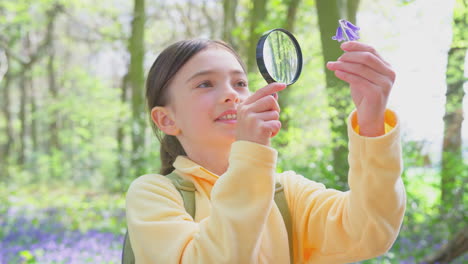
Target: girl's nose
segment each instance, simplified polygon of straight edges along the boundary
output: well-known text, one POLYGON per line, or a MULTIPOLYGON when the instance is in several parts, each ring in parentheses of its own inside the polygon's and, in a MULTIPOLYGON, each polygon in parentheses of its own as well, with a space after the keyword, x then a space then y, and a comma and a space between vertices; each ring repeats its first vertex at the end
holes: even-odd
POLYGON ((240 101, 239 97, 237 96, 233 97, 235 98, 226 98, 224 102, 231 102, 231 101, 235 103, 239 103, 240 101))
POLYGON ((239 103, 240 101, 239 94, 232 86, 228 85, 227 86, 223 95, 225 104, 226 103, 229 102, 239 103))

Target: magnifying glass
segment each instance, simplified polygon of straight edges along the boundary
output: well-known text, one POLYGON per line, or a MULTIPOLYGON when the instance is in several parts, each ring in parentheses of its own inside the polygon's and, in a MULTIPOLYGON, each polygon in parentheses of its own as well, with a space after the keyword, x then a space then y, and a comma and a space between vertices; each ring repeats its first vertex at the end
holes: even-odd
POLYGON ((285 29, 277 28, 264 33, 257 44, 256 55, 257 65, 263 77, 268 83, 277 82, 285 83, 286 85, 290 85, 297 81, 302 70, 302 65, 303 61, 301 49, 294 35, 285 29))

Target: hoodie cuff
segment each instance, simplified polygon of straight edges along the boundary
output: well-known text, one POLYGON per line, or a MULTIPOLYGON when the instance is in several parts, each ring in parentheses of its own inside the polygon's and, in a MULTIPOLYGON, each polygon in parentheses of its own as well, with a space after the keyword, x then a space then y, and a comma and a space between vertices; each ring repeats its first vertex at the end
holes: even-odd
MULTIPOLYGON (((395 112, 389 109, 386 109, 384 116, 385 135, 386 134, 393 130, 398 124, 397 116, 395 112)), ((360 135, 360 129, 358 124, 357 111, 355 110, 349 115, 348 120, 348 128, 352 128, 349 130, 353 130, 356 134, 360 135)))

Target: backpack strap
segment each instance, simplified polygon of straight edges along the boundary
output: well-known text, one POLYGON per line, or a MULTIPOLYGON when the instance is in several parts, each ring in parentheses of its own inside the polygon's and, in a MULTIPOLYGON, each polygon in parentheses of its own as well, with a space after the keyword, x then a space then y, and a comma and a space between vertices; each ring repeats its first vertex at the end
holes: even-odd
POLYGON ((195 216, 196 209, 195 202, 195 193, 196 189, 193 183, 190 181, 184 179, 173 171, 173 172, 165 176, 170 179, 174 185, 181 195, 183 200, 185 209, 192 217, 194 220, 195 216))
POLYGON ((124 241, 121 259, 121 263, 124 264, 135 264, 135 258, 134 253, 132 249, 130 239, 129 240, 128 228, 125 235, 124 241))
POLYGON ((287 231, 290 257, 290 263, 293 264, 293 257, 294 253, 293 251, 292 230, 292 222, 290 213, 285 194, 283 185, 279 182, 276 182, 275 187, 275 191, 274 200, 281 214, 287 231))

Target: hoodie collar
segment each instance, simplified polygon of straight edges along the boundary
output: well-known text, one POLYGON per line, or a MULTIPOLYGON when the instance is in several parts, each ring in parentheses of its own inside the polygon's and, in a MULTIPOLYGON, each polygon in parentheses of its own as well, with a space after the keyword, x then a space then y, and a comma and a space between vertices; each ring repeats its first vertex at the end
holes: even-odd
POLYGON ((214 173, 213 173, 201 166, 189 159, 188 157, 184 156, 178 156, 173 164, 174 168, 186 176, 202 179, 203 180, 208 181, 212 184, 214 184, 219 177, 219 176, 214 173))

